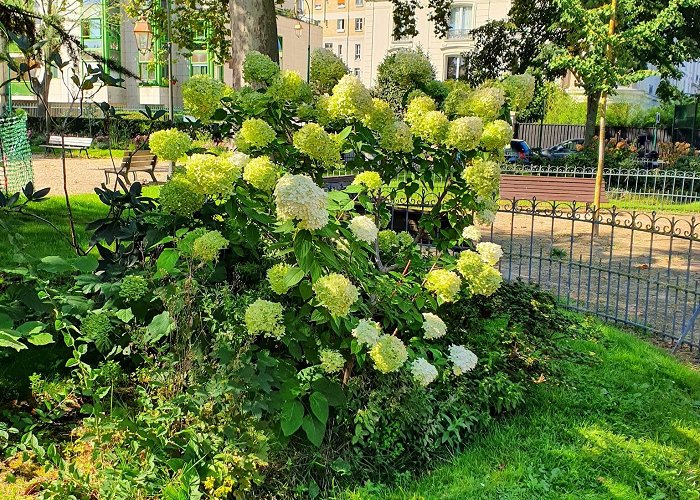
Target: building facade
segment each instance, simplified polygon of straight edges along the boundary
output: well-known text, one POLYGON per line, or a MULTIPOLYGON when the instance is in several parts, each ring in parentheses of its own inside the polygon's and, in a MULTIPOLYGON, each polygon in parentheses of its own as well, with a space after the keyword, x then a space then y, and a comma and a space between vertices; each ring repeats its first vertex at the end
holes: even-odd
POLYGON ((473 47, 472 30, 491 20, 506 19, 511 4, 510 0, 454 0, 451 9, 449 32, 445 38, 439 38, 435 33, 435 26, 428 18, 428 9, 424 7, 417 10, 416 17, 417 36, 399 40, 393 38, 393 3, 389 0, 297 0, 296 7, 309 20, 318 21, 323 29, 323 46, 337 55, 345 62, 351 73, 359 77, 367 87, 376 84, 377 67, 390 52, 403 48, 419 48, 427 53, 436 70, 438 80, 456 78, 464 73, 461 54, 473 47))
MULTIPOLYGON (((167 61, 156 56, 163 53, 168 38, 155 32, 150 51, 139 52, 134 33, 134 21, 110 0, 84 0, 76 3, 75 11, 66 14, 65 29, 81 40, 87 50, 117 62, 140 78, 125 78, 123 88, 106 87, 89 96, 88 100, 96 102, 108 102, 117 108, 130 109, 139 109, 146 105, 157 107, 168 107, 168 68, 167 61)), ((281 68, 293 70, 304 76, 307 71, 308 51, 322 46, 322 30, 319 26, 279 14, 277 19, 279 55, 281 68)), ((177 45, 173 45, 174 104, 176 109, 182 109, 182 84, 194 75, 204 74, 228 83, 232 80, 229 62, 218 63, 202 36, 201 43, 191 54, 180 51, 177 45)), ((50 86, 49 103, 59 105, 59 109, 66 109, 65 105, 73 100, 71 96, 76 94, 76 86, 71 80, 72 71, 68 68, 61 73, 52 67, 52 82, 50 86)), ((12 82, 8 87, 13 105, 30 110, 36 107, 36 96, 29 90, 24 82, 12 82)), ((88 55, 79 62, 78 72, 86 73, 88 65, 96 64, 88 55)), ((22 54, 9 47, 10 55, 22 60, 22 54)), ((61 56, 68 61, 68 53, 61 56)), ((39 73, 45 69, 38 68, 39 73)))

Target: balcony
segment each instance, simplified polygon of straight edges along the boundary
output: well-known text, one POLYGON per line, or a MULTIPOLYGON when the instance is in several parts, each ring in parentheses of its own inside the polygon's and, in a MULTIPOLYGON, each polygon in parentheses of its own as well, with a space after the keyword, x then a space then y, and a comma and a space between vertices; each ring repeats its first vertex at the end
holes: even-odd
POLYGON ((456 29, 450 28, 447 33, 447 40, 473 40, 473 35, 471 29, 456 29))

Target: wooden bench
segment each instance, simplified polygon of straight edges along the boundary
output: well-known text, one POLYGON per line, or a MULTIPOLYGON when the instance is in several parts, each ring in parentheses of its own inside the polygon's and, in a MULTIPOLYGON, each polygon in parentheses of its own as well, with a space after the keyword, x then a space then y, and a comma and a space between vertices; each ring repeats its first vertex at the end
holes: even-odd
POLYGON ((68 150, 72 158, 72 150, 77 150, 80 156, 80 151, 85 151, 87 157, 89 158, 88 148, 92 145, 93 138, 85 137, 64 136, 63 138, 59 135, 50 135, 47 144, 42 145, 47 153, 51 150, 54 155, 57 150, 65 149, 68 150))
MULTIPOLYGON (((562 201, 588 203, 594 203, 595 178, 587 178, 558 177, 548 176, 508 175, 502 175, 500 182, 500 199, 530 200, 535 199, 541 201, 562 201)), ((601 202, 607 202, 604 182, 601 194, 601 202)))
POLYGON ((127 184, 130 184, 129 177, 130 173, 135 182, 137 172, 145 172, 149 174, 153 182, 158 182, 155 174, 157 163, 157 156, 149 150, 138 150, 134 152, 125 151, 124 156, 118 169, 104 169, 106 183, 109 184, 109 176, 112 174, 123 177, 127 184))

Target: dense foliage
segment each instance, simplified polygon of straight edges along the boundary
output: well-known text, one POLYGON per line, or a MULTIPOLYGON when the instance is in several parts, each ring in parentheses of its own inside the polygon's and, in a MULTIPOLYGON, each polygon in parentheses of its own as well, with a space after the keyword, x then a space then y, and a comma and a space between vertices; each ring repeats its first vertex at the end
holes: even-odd
MULTIPOLYGON (((89 226, 99 258, 89 255, 70 259, 48 256, 37 263, 21 261, 0 271, 0 356, 15 367, 34 356, 45 356, 45 374, 31 377, 35 415, 14 411, 0 432, 24 435, 3 445, 7 454, 29 464, 47 464, 52 475, 41 480, 46 497, 140 496, 237 498, 257 487, 313 493, 347 476, 387 479, 398 471, 422 469, 432 459, 462 448, 472 432, 522 402, 528 382, 543 373, 553 334, 566 327, 553 312, 553 299, 520 285, 504 287, 496 266, 503 253, 498 245, 481 241, 477 223, 494 220, 503 150, 513 136, 509 123, 499 119, 507 102, 515 97, 507 85, 455 90, 469 98, 447 114, 426 94, 408 101, 404 121, 381 99, 373 98, 357 78, 346 75, 314 105, 308 85, 295 74, 283 72, 257 52, 244 63, 245 79, 257 86, 230 93, 210 117, 222 134, 232 137, 236 151, 193 153, 162 189, 159 200, 144 196, 138 183, 118 191, 96 190, 110 213, 89 226), (418 194, 431 200, 432 210, 423 212, 411 232, 389 230, 392 204, 418 194), (321 186, 325 172, 342 165, 341 153, 354 153, 346 166, 362 171, 347 188, 326 193, 321 186), (56 445, 50 422, 66 422, 73 439, 56 445)), ((166 130, 150 137, 174 160, 189 147, 179 131, 166 130)), ((23 395, 19 383, 6 398, 23 395)), ((2 206, 9 214, 17 200, 2 206)))

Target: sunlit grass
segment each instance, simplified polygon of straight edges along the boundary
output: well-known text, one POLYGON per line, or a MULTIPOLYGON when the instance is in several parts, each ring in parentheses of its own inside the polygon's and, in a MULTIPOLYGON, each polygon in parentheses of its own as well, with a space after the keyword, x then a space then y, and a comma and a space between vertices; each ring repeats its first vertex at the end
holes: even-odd
POLYGON ((569 342, 578 354, 576 359, 557 363, 562 370, 561 381, 538 385, 527 406, 520 414, 495 426, 490 433, 476 437, 472 445, 451 464, 441 467, 417 481, 404 483, 393 489, 384 489, 371 486, 345 495, 355 499, 581 499, 634 499, 665 498, 700 499, 700 371, 680 363, 663 351, 635 337, 610 326, 603 326, 600 340, 569 342))

